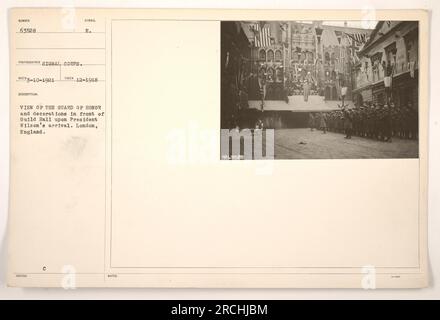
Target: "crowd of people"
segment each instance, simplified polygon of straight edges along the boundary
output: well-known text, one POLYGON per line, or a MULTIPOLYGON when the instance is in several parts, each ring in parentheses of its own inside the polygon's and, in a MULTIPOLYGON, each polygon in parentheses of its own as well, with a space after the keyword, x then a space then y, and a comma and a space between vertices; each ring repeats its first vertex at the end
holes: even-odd
POLYGON ((328 131, 339 133, 345 133, 345 138, 350 139, 353 135, 382 141, 391 142, 393 137, 404 139, 418 139, 418 114, 416 109, 414 109, 410 103, 402 107, 396 107, 393 103, 383 105, 371 103, 366 103, 361 106, 354 108, 349 108, 345 105, 339 110, 328 112, 310 113, 309 118, 309 126, 311 130, 317 129, 322 130, 324 134, 328 131))

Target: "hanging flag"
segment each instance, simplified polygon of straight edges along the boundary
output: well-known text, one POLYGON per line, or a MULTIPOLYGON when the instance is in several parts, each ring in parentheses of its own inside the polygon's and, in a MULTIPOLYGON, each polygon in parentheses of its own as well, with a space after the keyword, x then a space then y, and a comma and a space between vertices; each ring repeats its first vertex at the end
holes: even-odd
POLYGON ((339 44, 341 44, 342 35, 342 31, 335 30, 334 32, 337 38, 339 44))
POLYGON ((258 23, 251 25, 251 29, 254 33, 254 43, 255 47, 267 47, 271 45, 271 37, 270 28, 269 26, 265 26, 261 27, 262 26, 258 23))
POLYGON ((284 22, 280 22, 279 25, 279 27, 281 35, 281 42, 282 42, 284 46, 288 47, 288 24, 284 22))
POLYGON ((344 33, 348 36, 349 44, 352 45, 354 41, 356 45, 362 45, 366 43, 367 41, 367 34, 363 33, 344 33))

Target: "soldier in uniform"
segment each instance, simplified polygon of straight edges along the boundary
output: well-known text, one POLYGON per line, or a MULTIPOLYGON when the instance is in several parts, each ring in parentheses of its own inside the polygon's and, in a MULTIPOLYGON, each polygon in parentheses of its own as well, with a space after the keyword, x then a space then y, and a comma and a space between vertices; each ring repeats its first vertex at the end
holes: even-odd
POLYGON ((327 119, 326 114, 321 112, 320 115, 320 128, 323 132, 325 134, 327 130, 327 119))
POLYGON ((374 104, 373 104, 370 121, 371 121, 371 129, 372 135, 370 136, 374 139, 378 140, 379 138, 379 115, 379 107, 374 104))
POLYGON ((351 110, 344 109, 343 113, 344 125, 345 134, 346 134, 345 138, 347 139, 351 139, 353 126, 352 119, 352 115, 350 111, 351 110))
POLYGON ((364 106, 361 106, 359 112, 359 136, 361 137, 365 137, 365 110, 364 106))
POLYGON ((338 124, 338 132, 340 133, 344 133, 345 129, 344 128, 344 117, 343 112, 338 112, 337 118, 338 124))
POLYGON ((411 102, 408 102, 409 115, 410 121, 410 126, 409 130, 411 135, 411 139, 418 139, 418 113, 416 109, 414 108, 413 107, 411 102))
POLYGON ((352 111, 353 121, 353 134, 355 135, 359 135, 359 122, 360 122, 358 110, 357 109, 353 109, 352 111))
POLYGON ((378 106, 378 111, 376 115, 376 127, 378 139, 379 141, 384 139, 384 117, 383 106, 379 105, 378 106))
POLYGON ((417 139, 418 137, 419 118, 419 114, 415 108, 414 109, 411 102, 408 102, 407 106, 408 112, 408 132, 411 136, 411 139, 417 139))
POLYGON ((327 118, 328 130, 332 132, 334 132, 334 116, 335 112, 333 111, 329 113, 327 118))
POLYGON ((392 142, 391 133, 391 116, 390 109, 388 105, 385 105, 382 112, 382 136, 383 134, 382 140, 386 141, 387 142, 392 142))
POLYGON ((320 127, 321 120, 320 119, 320 114, 318 113, 316 113, 314 117, 314 127, 318 130, 320 127))
POLYGON ((397 111, 395 106, 394 103, 390 103, 390 108, 391 126, 391 133, 392 137, 396 137, 398 136, 397 131, 398 133, 398 122, 397 111))
POLYGON ((410 111, 408 107, 409 106, 405 106, 403 110, 402 117, 403 136, 403 139, 409 139, 410 137, 410 111))
POLYGON ((371 137, 371 124, 370 120, 371 114, 371 105, 367 105, 367 108, 365 112, 365 125, 366 137, 369 138, 371 137))
POLYGON ((311 131, 313 131, 315 126, 315 118, 312 112, 309 113, 309 118, 308 123, 311 131))

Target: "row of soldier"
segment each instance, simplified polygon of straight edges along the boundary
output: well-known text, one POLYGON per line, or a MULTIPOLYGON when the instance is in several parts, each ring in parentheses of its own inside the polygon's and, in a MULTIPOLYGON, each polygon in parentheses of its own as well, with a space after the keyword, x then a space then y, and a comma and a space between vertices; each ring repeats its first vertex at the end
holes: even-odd
POLYGON ((392 137, 403 139, 418 139, 418 115, 417 110, 412 107, 411 103, 401 107, 397 107, 392 103, 386 105, 368 103, 356 108, 348 108, 344 107, 339 110, 332 111, 327 113, 319 113, 311 114, 309 118, 309 127, 313 130, 314 128, 323 130, 323 132, 329 131, 346 134, 346 138, 351 138, 352 135, 384 141, 391 142, 392 137))

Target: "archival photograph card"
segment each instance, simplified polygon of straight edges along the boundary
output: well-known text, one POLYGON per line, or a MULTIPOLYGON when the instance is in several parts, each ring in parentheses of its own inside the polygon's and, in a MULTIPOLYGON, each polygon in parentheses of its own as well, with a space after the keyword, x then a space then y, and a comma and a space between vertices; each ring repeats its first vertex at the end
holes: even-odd
POLYGON ((19 287, 149 287, 260 288, 420 288, 428 286, 427 236, 428 13, 420 10, 325 11, 313 10, 209 10, 89 9, 73 8, 14 8, 9 11, 10 56, 10 134, 11 138, 8 285, 19 287))

